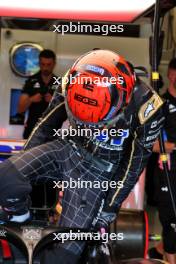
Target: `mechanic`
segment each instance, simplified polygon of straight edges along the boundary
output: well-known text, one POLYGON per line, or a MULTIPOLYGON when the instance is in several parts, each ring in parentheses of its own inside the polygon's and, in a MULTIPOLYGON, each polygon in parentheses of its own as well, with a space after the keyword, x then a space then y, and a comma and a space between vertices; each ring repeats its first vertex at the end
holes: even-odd
POLYGON ((21 97, 20 98, 18 108, 18 112, 17 116, 24 115, 27 109, 29 110, 27 121, 25 125, 23 136, 24 139, 27 139, 29 136, 36 123, 48 106, 54 92, 57 87, 54 83, 55 81, 53 72, 56 62, 56 57, 55 53, 51 50, 46 49, 41 51, 39 55, 39 61, 40 71, 29 78, 26 82, 23 88, 21 97))
MULTIPOLYGON (((152 151, 153 144, 158 136, 163 119, 162 108, 163 103, 157 93, 137 78, 132 65, 116 53, 106 50, 95 50, 85 54, 77 60, 62 81, 62 90, 65 90, 65 101, 61 97, 60 93, 56 91, 50 104, 42 119, 34 129, 26 144, 24 152, 10 158, 0 165, 0 203, 2 207, 0 218, 2 223, 7 222, 23 222, 29 218, 28 201, 28 195, 31 190, 31 184, 40 181, 46 182, 52 180, 58 181, 60 180, 67 181, 71 178, 75 180, 93 181, 123 181, 123 188, 110 188, 105 192, 93 185, 93 188, 65 188, 62 204, 62 212, 60 222, 60 227, 79 228, 103 227, 106 231, 109 224, 114 221, 121 205, 133 188, 145 166, 152 151), (53 130, 61 127, 67 116, 72 127, 76 129, 80 128, 90 128, 94 132, 96 128, 100 131, 100 135, 92 136, 87 135, 61 138, 61 136, 53 140, 53 130), (110 134, 111 129, 123 129, 122 135, 110 134), (80 77, 90 77, 85 81, 80 81, 80 77), (106 127, 108 133, 102 133, 106 127)), ((73 264, 77 262, 85 246, 85 241, 68 241, 63 244, 59 244, 51 250, 45 251, 41 264, 56 263, 73 264)))
MULTIPOLYGON (((157 205, 159 213, 159 217, 162 225, 163 244, 165 253, 168 260, 170 264, 176 264, 176 216, 173 209, 168 186, 165 173, 162 166, 156 165, 155 173, 156 185, 156 195, 157 205)), ((175 191, 176 187, 176 180, 175 176, 176 172, 176 58, 173 58, 170 62, 168 66, 168 72, 169 86, 166 92, 163 96, 164 99, 168 101, 164 108, 166 108, 164 112, 165 116, 164 131, 163 130, 165 141, 165 148, 169 158, 168 160, 169 170, 168 174, 175 203, 176 203, 176 195, 175 191)), ((157 141, 154 146, 154 152, 160 152, 159 146, 159 142, 157 141)))

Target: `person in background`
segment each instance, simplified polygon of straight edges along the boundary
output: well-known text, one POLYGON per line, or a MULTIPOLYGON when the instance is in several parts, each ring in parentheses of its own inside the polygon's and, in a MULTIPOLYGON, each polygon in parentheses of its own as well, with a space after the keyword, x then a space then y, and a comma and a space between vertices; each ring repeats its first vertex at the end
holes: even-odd
MULTIPOLYGON (((163 246, 165 253, 166 257, 170 264, 176 264, 176 216, 173 209, 170 193, 166 177, 160 158, 155 170, 156 188, 156 195, 157 205, 159 213, 159 217, 162 225, 163 246)), ((165 106, 165 120, 163 133, 164 133, 165 148, 168 156, 169 178, 175 204, 176 204, 176 157, 176 57, 169 62, 168 68, 168 72, 169 86, 166 92, 163 97, 167 102, 165 106)), ((159 143, 157 140, 152 151, 160 153, 159 143)))
POLYGON ((54 91, 57 87, 57 85, 54 85, 55 79, 53 78, 54 76, 57 78, 53 73, 54 68, 56 63, 56 55, 52 50, 46 49, 40 52, 39 61, 40 71, 28 78, 23 88, 21 97, 20 98, 18 108, 18 115, 23 115, 28 109, 29 111, 27 121, 25 125, 23 136, 24 139, 27 139, 32 131, 36 123, 46 109, 52 97, 54 91))

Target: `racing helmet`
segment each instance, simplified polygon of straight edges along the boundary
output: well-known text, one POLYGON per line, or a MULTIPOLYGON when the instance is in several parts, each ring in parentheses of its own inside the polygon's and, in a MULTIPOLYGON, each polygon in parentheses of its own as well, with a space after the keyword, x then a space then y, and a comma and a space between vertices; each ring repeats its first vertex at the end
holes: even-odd
POLYGON ((79 57, 67 73, 65 77, 68 80, 64 84, 66 100, 65 101, 68 118, 77 123, 86 125, 101 126, 106 124, 115 118, 118 114, 129 102, 135 83, 136 77, 131 64, 127 62, 124 58, 114 52, 107 50, 102 50, 93 50, 79 57))

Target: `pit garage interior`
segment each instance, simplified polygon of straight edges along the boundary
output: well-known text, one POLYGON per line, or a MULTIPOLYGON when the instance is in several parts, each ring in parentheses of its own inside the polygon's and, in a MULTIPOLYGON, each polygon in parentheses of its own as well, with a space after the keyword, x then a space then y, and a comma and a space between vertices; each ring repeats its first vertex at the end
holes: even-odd
MULTIPOLYGON (((18 45, 38 45, 43 49, 52 49, 56 55, 56 66, 53 72, 58 76, 64 76, 77 58, 88 51, 95 49, 107 49, 118 53, 135 65, 137 73, 148 85, 152 85, 151 77, 152 69, 152 51, 151 49, 156 1, 135 0, 133 4, 129 1, 125 0, 122 8, 119 0, 109 2, 110 9, 103 5, 105 9, 99 10, 98 0, 95 6, 96 12, 89 11, 89 5, 85 4, 85 8, 79 0, 78 9, 71 10, 66 8, 69 1, 65 2, 64 10, 60 10, 56 3, 49 7, 47 3, 45 9, 45 2, 50 1, 43 1, 43 8, 40 8, 42 4, 30 4, 28 0, 21 3, 0 0, 0 125, 0 158, 1 162, 22 150, 24 144, 23 135, 24 124, 12 124, 11 117, 17 113, 18 100, 27 77, 21 76, 15 72, 12 63, 13 49, 18 45), (63 34, 57 31, 55 25, 69 25, 69 22, 90 25, 124 25, 124 32, 68 32, 63 34), (133 7, 133 11, 128 11, 128 5, 133 7)), ((107 263, 112 264, 119 263, 149 263, 170 263, 149 259, 148 250, 162 241, 161 227, 156 206, 147 202, 146 186, 146 168, 142 174, 139 181, 123 204, 121 212, 117 221, 111 225, 111 231, 124 233, 124 239, 113 244, 113 262, 107 262, 100 256, 92 254, 90 259, 86 261, 82 259, 80 263, 94 264, 107 263)), ((60 211, 61 194, 53 192, 53 186, 48 189, 47 185, 42 185, 42 203, 39 207, 34 205, 31 209, 35 217, 33 224, 19 228, 13 227, 0 227, 0 263, 12 263, 16 264, 25 263, 34 264, 39 263, 40 252, 50 243, 52 234, 58 230, 57 222, 51 223, 47 212, 56 208, 60 211), (52 201, 48 203, 50 192, 52 192, 52 201), (40 216, 38 221, 37 209, 40 216)), ((174 0, 160 0, 160 32, 158 49, 160 59, 159 72, 163 79, 164 86, 158 91, 161 95, 165 92, 168 85, 167 70, 169 61, 176 56, 176 9, 174 0)), ((90 251, 96 245, 90 245, 90 251)))

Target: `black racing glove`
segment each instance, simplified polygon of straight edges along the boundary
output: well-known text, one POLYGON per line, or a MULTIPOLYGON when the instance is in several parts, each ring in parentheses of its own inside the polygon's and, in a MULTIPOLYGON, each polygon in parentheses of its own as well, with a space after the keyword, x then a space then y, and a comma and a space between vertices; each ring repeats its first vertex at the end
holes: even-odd
POLYGON ((119 212, 120 208, 120 206, 116 207, 110 207, 108 203, 106 201, 104 205, 104 200, 102 200, 102 202, 101 206, 97 215, 94 219, 92 223, 92 226, 96 229, 101 232, 101 229, 104 229, 104 232, 108 232, 109 227, 111 223, 115 220, 119 212))
POLYGON ((99 216, 98 215, 95 219, 96 222, 95 227, 98 230, 105 229, 105 231, 108 231, 109 227, 110 224, 114 221, 116 217, 116 213, 110 212, 102 211, 99 216))
MULTIPOLYGON (((102 211, 102 212, 98 214, 96 218, 94 219, 93 224, 95 230, 96 228, 96 232, 100 233, 103 236, 104 233, 108 234, 110 230, 109 229, 110 224, 116 219, 116 213, 112 212, 110 212, 102 211)), ((102 249, 102 247, 100 251, 104 250, 102 249)), ((103 239, 103 237, 101 238, 103 239)))

